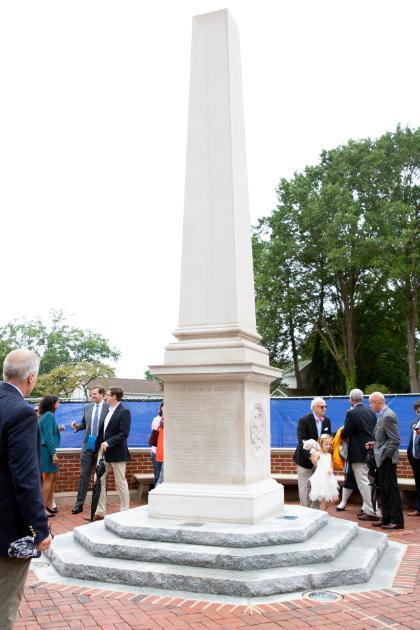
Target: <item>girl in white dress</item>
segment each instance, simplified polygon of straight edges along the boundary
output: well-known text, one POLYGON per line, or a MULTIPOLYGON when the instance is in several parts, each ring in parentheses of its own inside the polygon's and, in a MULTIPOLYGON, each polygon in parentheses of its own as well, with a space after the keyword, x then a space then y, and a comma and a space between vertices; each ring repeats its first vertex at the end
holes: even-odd
POLYGON ((316 468, 315 472, 310 478, 311 487, 310 496, 311 501, 319 501, 321 510, 326 511, 329 504, 338 502, 338 484, 333 472, 332 453, 332 439, 330 435, 326 434, 322 434, 319 439, 320 450, 316 451, 311 451, 311 460, 316 468))

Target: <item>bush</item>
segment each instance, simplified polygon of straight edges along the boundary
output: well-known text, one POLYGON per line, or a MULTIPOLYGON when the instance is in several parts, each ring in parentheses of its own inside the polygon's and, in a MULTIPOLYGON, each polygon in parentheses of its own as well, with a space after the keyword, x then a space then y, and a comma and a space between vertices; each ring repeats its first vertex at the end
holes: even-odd
POLYGON ((388 387, 382 384, 376 383, 374 383, 367 386, 366 387, 364 391, 365 395, 369 395, 373 393, 374 392, 378 392, 378 391, 384 394, 388 394, 392 392, 390 392, 388 387))

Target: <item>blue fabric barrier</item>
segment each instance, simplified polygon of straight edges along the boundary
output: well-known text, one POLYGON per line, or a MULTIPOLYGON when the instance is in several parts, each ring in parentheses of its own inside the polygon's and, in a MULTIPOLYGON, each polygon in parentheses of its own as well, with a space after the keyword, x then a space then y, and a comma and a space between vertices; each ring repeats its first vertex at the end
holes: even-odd
MULTIPOLYGON (((297 423, 300 417, 309 413, 311 398, 284 398, 271 400, 271 444, 272 448, 291 447, 296 447, 296 431, 297 423)), ((132 421, 129 442, 130 447, 144 447, 148 445, 152 419, 157 415, 160 401, 124 401, 124 405, 130 409, 132 416, 132 421)), ((62 402, 56 414, 57 424, 64 424, 66 429, 61 435, 61 448, 80 448, 84 432, 74 433, 70 426, 73 420, 80 422, 83 416, 84 403, 76 402, 62 402)), ((398 417, 401 436, 401 448, 407 447, 409 437, 408 432, 409 426, 415 416, 413 408, 414 401, 418 399, 418 395, 386 396, 386 401, 390 408, 394 410, 398 417)), ((333 432, 343 424, 349 404, 348 397, 336 397, 334 398, 325 398, 327 405, 327 416, 331 419, 333 432)), ((369 405, 366 397, 365 404, 369 405)))
MULTIPOLYGON (((299 418, 309 413, 312 397, 307 398, 284 398, 271 400, 271 447, 296 447, 296 429, 299 418)), ((401 438, 401 449, 407 448, 409 437, 409 427, 415 416, 413 405, 415 401, 419 399, 419 395, 392 395, 385 397, 387 405, 397 414, 401 438)), ((337 397, 331 398, 325 397, 327 408, 327 416, 331 419, 333 433, 343 424, 349 405, 348 397, 337 397)), ((368 397, 365 397, 364 405, 368 406, 368 397)))
MULTIPOLYGON (((154 417, 158 414, 160 401, 123 401, 124 406, 130 409, 132 419, 129 440, 129 446, 134 447, 148 446, 148 441, 151 430, 151 423, 154 417)), ((75 433, 71 427, 73 421, 80 423, 83 416, 84 403, 76 402, 62 402, 59 407, 56 413, 56 419, 59 425, 64 424, 66 428, 61 434, 61 448, 80 448, 84 435, 84 431, 80 431, 75 433)))

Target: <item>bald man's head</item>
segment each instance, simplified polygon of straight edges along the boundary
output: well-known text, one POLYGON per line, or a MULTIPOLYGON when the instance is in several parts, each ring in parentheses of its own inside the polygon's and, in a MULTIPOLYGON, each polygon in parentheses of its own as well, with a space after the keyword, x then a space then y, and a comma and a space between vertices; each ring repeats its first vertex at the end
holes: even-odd
POLYGON ((385 404, 385 399, 384 395, 380 392, 373 392, 369 397, 369 403, 372 409, 375 413, 377 413, 382 410, 386 403, 385 404))

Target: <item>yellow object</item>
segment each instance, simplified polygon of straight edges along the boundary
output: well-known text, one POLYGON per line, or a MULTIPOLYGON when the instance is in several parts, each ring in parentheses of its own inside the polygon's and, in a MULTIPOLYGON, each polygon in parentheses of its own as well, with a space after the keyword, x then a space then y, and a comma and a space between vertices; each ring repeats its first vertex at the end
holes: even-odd
POLYGON ((345 461, 342 457, 340 453, 339 448, 342 442, 342 435, 343 427, 340 427, 337 431, 333 439, 332 445, 333 451, 332 455, 333 465, 334 470, 343 470, 345 461))

